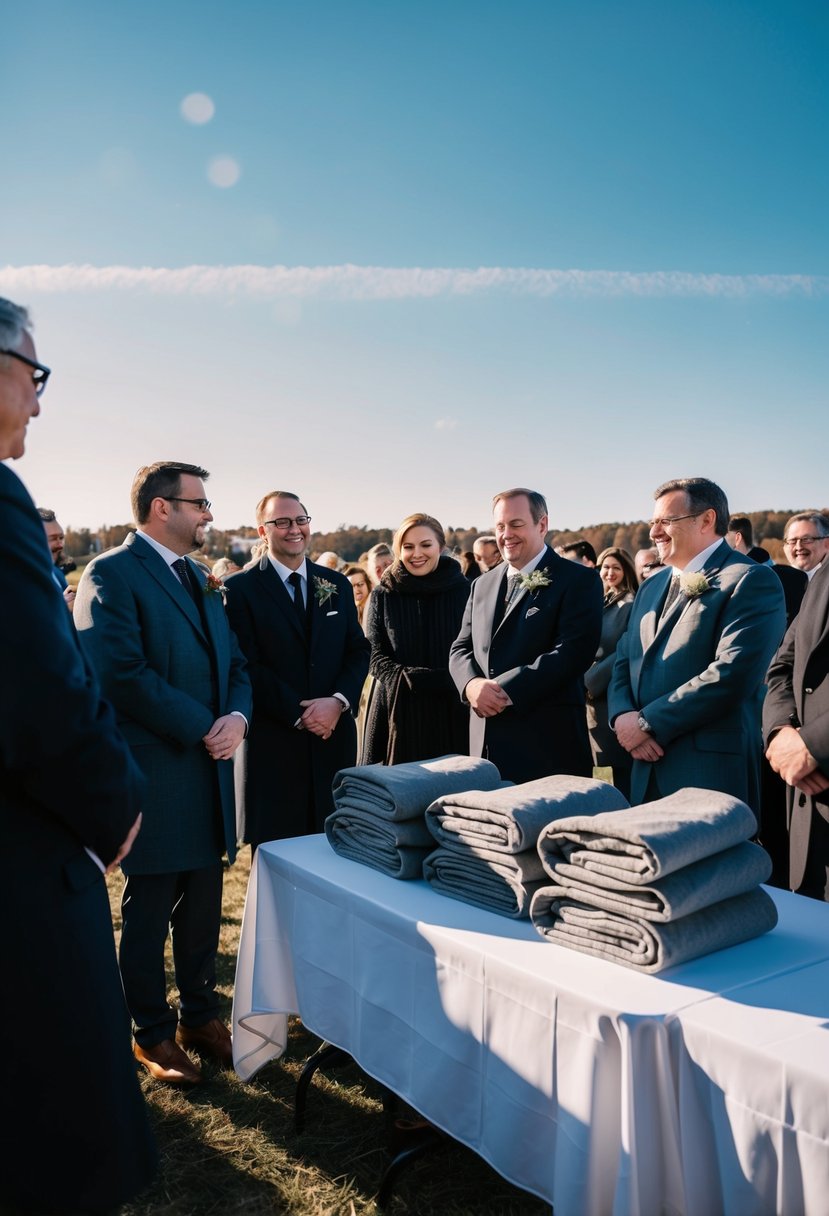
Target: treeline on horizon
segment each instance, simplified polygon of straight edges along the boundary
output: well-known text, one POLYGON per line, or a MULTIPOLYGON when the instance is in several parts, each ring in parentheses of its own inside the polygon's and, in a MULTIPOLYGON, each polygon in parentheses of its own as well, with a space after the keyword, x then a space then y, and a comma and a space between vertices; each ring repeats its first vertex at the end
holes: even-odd
MULTIPOLYGON (((575 530, 550 530, 547 539, 553 547, 578 539, 590 541, 597 553, 608 547, 620 547, 633 554, 639 549, 650 546, 647 521, 642 520, 624 523, 613 522, 588 525, 575 530)), ((346 562, 355 562, 376 543, 391 543, 394 529, 349 525, 343 525, 335 531, 311 533, 311 554, 334 551, 346 562)), ((65 552, 77 560, 121 544, 134 524, 120 524, 113 526, 105 525, 96 530, 67 528, 66 533, 65 552)), ((765 548, 775 562, 785 562, 782 538, 786 521, 797 511, 811 507, 789 510, 764 510, 744 513, 751 521, 754 532, 754 543, 765 548)), ((230 530, 210 529, 202 552, 207 558, 231 557, 244 562, 251 543, 257 539, 256 529, 248 525, 230 530)), ((446 527, 447 547, 457 553, 471 550, 475 539, 487 531, 475 528, 446 527)))

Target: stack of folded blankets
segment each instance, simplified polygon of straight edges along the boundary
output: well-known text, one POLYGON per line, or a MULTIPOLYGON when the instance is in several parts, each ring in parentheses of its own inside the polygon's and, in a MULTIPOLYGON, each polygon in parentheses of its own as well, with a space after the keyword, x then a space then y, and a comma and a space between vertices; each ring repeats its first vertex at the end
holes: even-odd
POLYGON ((333 849, 340 855, 400 879, 421 878, 424 859, 435 845, 425 822, 425 810, 438 796, 470 789, 483 790, 493 789, 502 784, 499 769, 487 760, 459 755, 448 755, 439 758, 390 766, 376 764, 346 768, 336 774, 333 785, 335 811, 325 820, 325 833, 333 849))
POLYGON ((532 896, 547 880, 536 845, 541 831, 550 821, 564 816, 593 815, 629 806, 622 793, 607 783, 581 777, 558 775, 488 791, 475 790, 441 796, 426 810, 426 824, 440 847, 424 859, 423 875, 434 889, 444 895, 515 918, 528 918, 532 896))
POLYGON ((748 805, 726 794, 688 787, 661 800, 609 814, 583 815, 550 823, 539 837, 538 849, 544 868, 553 881, 534 892, 530 918, 540 934, 551 942, 650 973, 762 935, 774 927, 778 918, 773 900, 758 886, 770 876, 771 860, 761 847, 747 840, 756 830, 756 820, 748 805))

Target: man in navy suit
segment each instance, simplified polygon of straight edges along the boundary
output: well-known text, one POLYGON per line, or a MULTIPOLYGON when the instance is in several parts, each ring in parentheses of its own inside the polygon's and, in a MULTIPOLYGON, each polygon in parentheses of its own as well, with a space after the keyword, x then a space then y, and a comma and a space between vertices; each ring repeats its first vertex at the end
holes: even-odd
MULTIPOLYGON (((0 1205, 28 1212, 102 1212, 119 1206, 149 1183, 155 1168, 155 1152, 129 1046, 129 1022, 119 978, 104 874, 127 856, 139 826, 140 776, 83 659, 58 587, 41 520, 23 484, 0 463, 0 679, 0 816, 3 826, 3 877, 0 886, 0 919, 5 927, 3 966, 7 981, 0 1009, 0 1037, 7 1046, 2 1085, 5 1116, 0 1168, 0 1205)), ((23 455, 27 423, 40 412, 39 398, 50 372, 37 359, 25 310, 0 298, 0 461, 23 455)))
POLYGON ((119 725, 147 779, 142 836, 123 868, 127 877, 123 895, 120 964, 127 1002, 135 1025, 135 1056, 155 1078, 175 1084, 197 1083, 201 1073, 182 1048, 191 1048, 230 1067, 232 1056, 230 1034, 221 1019, 215 972, 221 917, 223 854, 235 859, 236 839, 232 757, 244 736, 251 711, 251 691, 243 659, 228 625, 221 593, 208 579, 205 568, 185 556, 201 547, 212 516, 203 483, 209 474, 198 466, 163 461, 138 470, 131 492, 136 529, 123 545, 95 559, 84 572, 77 594, 74 618, 82 642, 117 713, 119 725), (173 961, 180 1000, 180 1017, 167 1003, 164 956, 168 933, 172 938, 173 961))
POLYGON ((773 569, 734 551, 725 540, 729 517, 727 498, 721 488, 706 478, 690 478, 667 481, 654 492, 655 505, 650 534, 667 569, 649 578, 639 587, 627 629, 620 642, 608 694, 609 718, 620 742, 633 758, 631 799, 634 804, 655 800, 688 786, 720 790, 743 800, 758 812, 761 745, 760 719, 766 669, 785 629, 784 596, 773 569))
POLYGON ((473 582, 461 630, 450 651, 450 672, 463 701, 470 706, 470 754, 490 758, 505 779, 522 782, 557 773, 591 776, 592 758, 587 730, 583 676, 595 657, 600 637, 602 614, 602 584, 595 571, 558 556, 544 543, 548 527, 547 505, 541 493, 518 487, 497 495, 493 502, 495 538, 504 562, 473 582))
POLYGON ((358 623, 351 585, 343 575, 307 560, 310 517, 296 494, 277 490, 263 496, 256 508, 257 529, 269 547, 259 562, 227 583, 228 615, 249 664, 254 700, 254 715, 247 747, 244 804, 245 838, 254 848, 266 841, 322 832, 325 818, 333 811, 332 782, 337 770, 356 764, 355 716, 368 667, 370 647, 358 623))

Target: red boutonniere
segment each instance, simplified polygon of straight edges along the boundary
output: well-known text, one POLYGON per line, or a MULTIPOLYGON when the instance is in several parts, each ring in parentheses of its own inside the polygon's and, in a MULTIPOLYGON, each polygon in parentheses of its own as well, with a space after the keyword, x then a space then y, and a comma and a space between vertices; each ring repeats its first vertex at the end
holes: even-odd
POLYGON ((206 578, 203 590, 205 595, 219 594, 224 601, 226 592, 225 588, 220 578, 209 572, 206 578))

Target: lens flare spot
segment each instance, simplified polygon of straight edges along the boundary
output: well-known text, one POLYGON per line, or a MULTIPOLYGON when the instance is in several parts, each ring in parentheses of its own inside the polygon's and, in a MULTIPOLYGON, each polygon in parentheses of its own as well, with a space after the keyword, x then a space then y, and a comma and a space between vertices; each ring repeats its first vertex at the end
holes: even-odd
POLYGON ((220 188, 228 188, 234 186, 238 181, 241 175, 241 170, 237 160, 227 156, 220 156, 212 159, 209 163, 207 172, 208 178, 212 184, 220 188))
POLYGON ((208 122, 213 118, 215 111, 215 105, 211 98, 205 93, 196 92, 188 95, 182 100, 180 107, 181 114, 186 121, 196 125, 202 125, 208 122))

